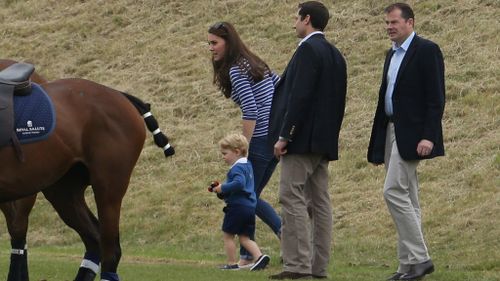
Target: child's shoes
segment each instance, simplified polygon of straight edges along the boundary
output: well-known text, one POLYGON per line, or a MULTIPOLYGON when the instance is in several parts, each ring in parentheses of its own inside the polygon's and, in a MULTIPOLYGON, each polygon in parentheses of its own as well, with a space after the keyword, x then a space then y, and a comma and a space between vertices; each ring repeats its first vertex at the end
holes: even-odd
POLYGON ((218 269, 225 270, 239 270, 240 268, 238 264, 225 264, 227 265, 223 265, 218 269))
POLYGON ((254 267, 255 263, 249 263, 245 264, 238 264, 239 268, 242 269, 250 269, 253 265, 254 267))
POLYGON ((270 257, 267 255, 261 255, 250 269, 250 271, 262 270, 265 269, 268 264, 270 260, 270 257))

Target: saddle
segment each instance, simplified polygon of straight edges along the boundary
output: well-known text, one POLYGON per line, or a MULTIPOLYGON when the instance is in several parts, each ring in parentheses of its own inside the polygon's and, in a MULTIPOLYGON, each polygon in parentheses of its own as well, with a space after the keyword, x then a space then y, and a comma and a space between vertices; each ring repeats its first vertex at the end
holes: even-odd
POLYGON ((25 95, 30 93, 30 77, 35 69, 32 64, 24 63, 15 63, 1 71, 0 72, 0 85, 9 85, 14 87, 15 93, 17 95, 25 95))
POLYGON ((32 64, 24 63, 16 63, 1 71, 0 72, 0 147, 7 145, 11 140, 18 151, 19 147, 19 143, 14 130, 14 110, 13 99, 14 95, 29 95, 31 92, 31 84, 30 77, 35 69, 32 64))

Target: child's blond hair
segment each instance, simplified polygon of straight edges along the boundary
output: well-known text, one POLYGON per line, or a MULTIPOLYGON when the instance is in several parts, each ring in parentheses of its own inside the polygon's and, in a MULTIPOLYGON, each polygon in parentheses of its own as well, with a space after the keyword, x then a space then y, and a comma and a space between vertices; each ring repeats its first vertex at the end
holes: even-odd
POLYGON ((233 151, 238 150, 240 151, 242 155, 246 157, 248 152, 248 149, 249 145, 247 140, 246 137, 241 134, 235 133, 231 134, 229 134, 219 141, 219 145, 221 149, 228 149, 233 151))

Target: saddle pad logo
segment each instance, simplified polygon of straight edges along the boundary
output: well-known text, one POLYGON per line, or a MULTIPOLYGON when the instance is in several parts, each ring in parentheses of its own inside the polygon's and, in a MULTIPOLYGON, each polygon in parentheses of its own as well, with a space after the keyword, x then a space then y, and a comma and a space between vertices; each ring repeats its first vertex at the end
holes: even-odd
POLYGON ((34 125, 32 120, 28 120, 26 123, 26 127, 17 127, 16 129, 16 133, 19 135, 27 137, 28 136, 42 135, 45 134, 46 130, 45 126, 34 126, 34 125))
POLYGON ((22 96, 14 96, 15 133, 21 143, 28 143, 42 140, 47 138, 52 132, 55 126, 55 112, 51 101, 43 89, 38 85, 32 82, 32 91, 30 95, 22 96))

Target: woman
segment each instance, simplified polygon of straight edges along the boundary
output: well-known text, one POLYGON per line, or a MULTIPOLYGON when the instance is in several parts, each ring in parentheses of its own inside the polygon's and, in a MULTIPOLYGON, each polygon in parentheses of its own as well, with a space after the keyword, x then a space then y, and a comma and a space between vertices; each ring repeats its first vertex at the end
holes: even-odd
MULTIPOLYGON (((219 22, 210 27, 208 31, 208 39, 209 49, 212 54, 212 62, 214 73, 213 82, 222 92, 226 98, 231 98, 242 110, 242 133, 250 142, 248 158, 252 164, 254 172, 255 191, 257 199, 256 215, 271 228, 279 238, 282 221, 270 204, 260 198, 260 194, 270 178, 277 164, 277 160, 273 154, 273 147, 268 144, 267 137, 270 109, 275 86, 279 80, 279 76, 272 72, 264 61, 250 51, 241 40, 233 25, 227 22, 219 22)), ((250 264, 253 258, 244 248, 240 248, 240 268, 250 264)), ((250 238, 254 241, 254 234, 250 238)))

